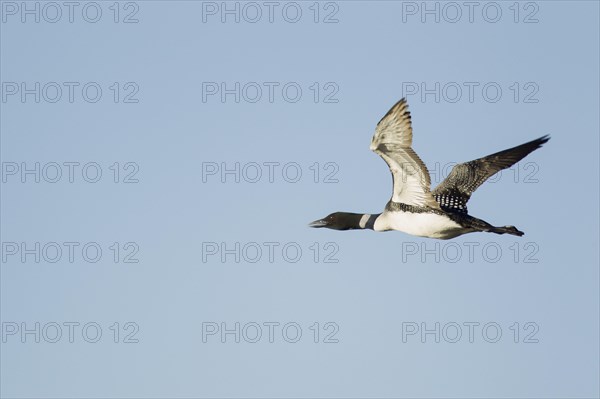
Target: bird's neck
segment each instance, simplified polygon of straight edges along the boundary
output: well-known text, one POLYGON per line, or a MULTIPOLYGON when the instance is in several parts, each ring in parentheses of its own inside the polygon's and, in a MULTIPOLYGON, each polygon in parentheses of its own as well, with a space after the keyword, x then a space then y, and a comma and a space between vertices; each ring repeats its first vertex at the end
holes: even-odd
POLYGON ((375 221, 380 214, 367 214, 349 213, 345 213, 347 219, 352 228, 357 229, 369 229, 373 230, 374 228, 375 221))

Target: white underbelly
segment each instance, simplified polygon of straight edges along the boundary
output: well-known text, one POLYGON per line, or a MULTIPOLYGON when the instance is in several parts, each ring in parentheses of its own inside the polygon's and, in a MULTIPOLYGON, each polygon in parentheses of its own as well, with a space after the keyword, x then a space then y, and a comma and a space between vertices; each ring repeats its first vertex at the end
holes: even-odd
POLYGON ((417 236, 442 239, 449 239, 473 231, 470 229, 461 227, 459 224, 445 216, 434 213, 385 212, 376 219, 374 226, 374 230, 378 231, 395 230, 400 231, 417 236))

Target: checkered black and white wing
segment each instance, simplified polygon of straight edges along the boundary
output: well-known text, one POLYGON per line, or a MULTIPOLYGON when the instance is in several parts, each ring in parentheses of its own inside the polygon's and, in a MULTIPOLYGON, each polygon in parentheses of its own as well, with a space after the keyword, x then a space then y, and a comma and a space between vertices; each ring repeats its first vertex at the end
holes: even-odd
POLYGON ((443 210, 467 213, 467 204, 473 192, 489 178, 498 172, 511 166, 519 161, 533 151, 539 148, 549 140, 549 136, 543 136, 533 141, 471 161, 455 165, 447 178, 434 189, 432 193, 435 199, 443 210))

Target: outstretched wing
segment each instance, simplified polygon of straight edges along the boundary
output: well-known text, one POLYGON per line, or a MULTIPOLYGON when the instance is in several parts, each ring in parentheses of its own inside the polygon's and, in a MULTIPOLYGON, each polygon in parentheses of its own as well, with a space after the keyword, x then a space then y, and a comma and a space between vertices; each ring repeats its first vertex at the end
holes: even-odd
POLYGON ((412 131, 410 114, 406 100, 403 98, 394 105, 379 122, 369 148, 382 157, 389 167, 393 178, 393 188, 392 201, 417 206, 427 206, 439 209, 439 205, 434 199, 430 191, 430 177, 426 166, 412 148, 412 131))
POLYGON ((432 193, 435 199, 440 205, 442 209, 467 213, 467 203, 472 193, 489 178, 499 171, 507 168, 519 161, 533 151, 539 148, 550 139, 547 135, 529 142, 479 159, 468 162, 455 165, 447 178, 434 189, 432 193))

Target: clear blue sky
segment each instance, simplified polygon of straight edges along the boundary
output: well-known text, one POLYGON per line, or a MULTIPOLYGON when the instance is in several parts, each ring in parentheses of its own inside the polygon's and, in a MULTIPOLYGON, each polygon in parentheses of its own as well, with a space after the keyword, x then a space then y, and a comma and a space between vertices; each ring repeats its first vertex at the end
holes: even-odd
POLYGON ((2 1, 0 81, 2 182, 1 205, 1 393, 3 397, 599 397, 599 254, 599 5, 595 1, 482 2, 470 9, 462 3, 411 2, 233 3, 181 1, 98 2, 67 6, 2 1), (393 232, 315 230, 305 225, 333 211, 380 212, 391 195, 391 180, 385 163, 368 148, 377 120, 405 94, 413 117, 414 148, 432 171, 434 186, 455 162, 467 161, 551 133, 551 142, 472 195, 470 213, 498 226, 513 224, 526 233, 523 238, 472 233, 447 242, 424 239, 393 232))

